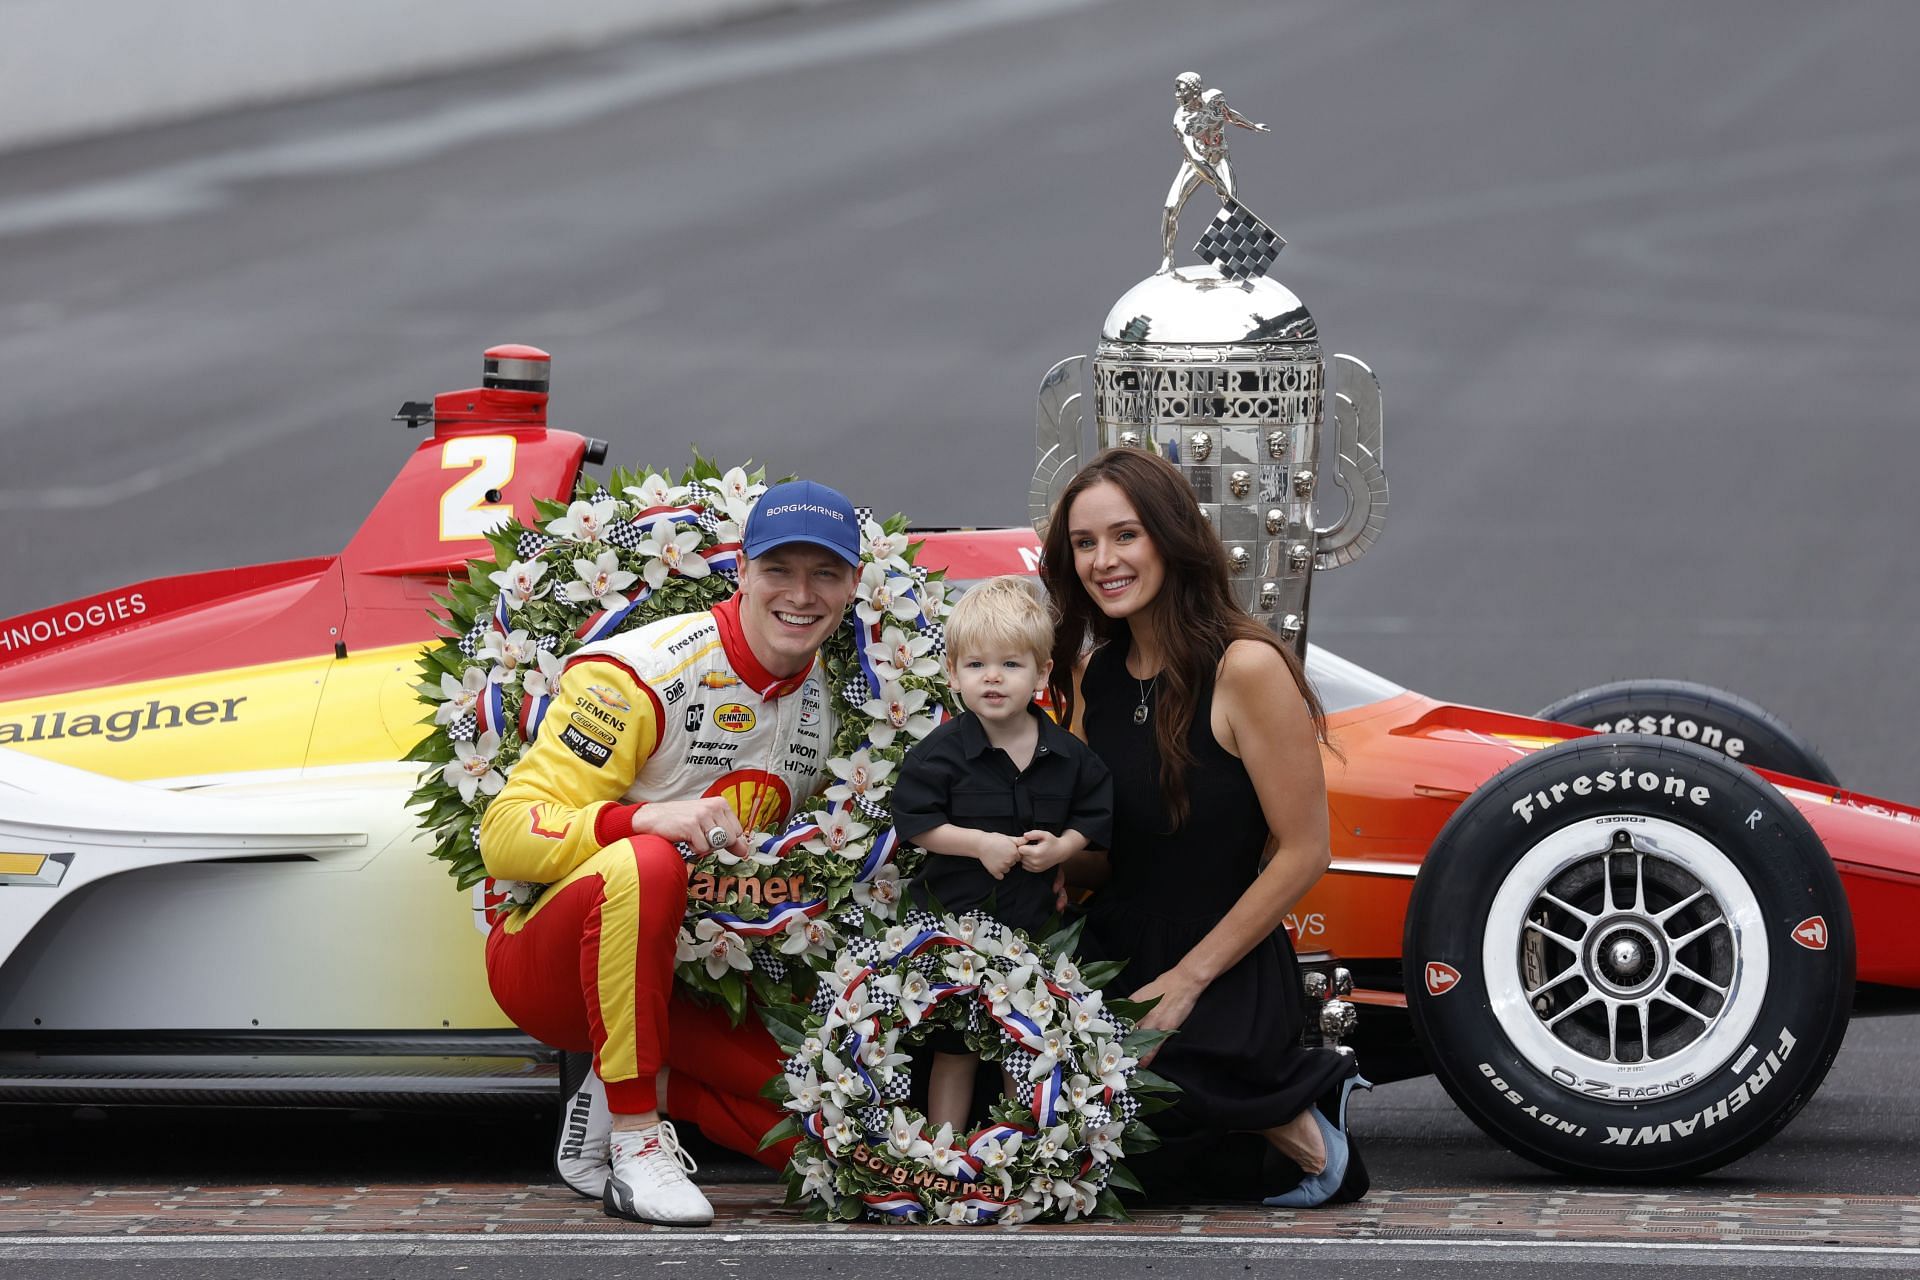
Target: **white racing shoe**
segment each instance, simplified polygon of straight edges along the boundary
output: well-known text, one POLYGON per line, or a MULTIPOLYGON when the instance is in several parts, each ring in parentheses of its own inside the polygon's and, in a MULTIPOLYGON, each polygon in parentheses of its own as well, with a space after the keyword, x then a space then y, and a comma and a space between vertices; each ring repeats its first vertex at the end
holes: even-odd
POLYGON ((681 1146, 671 1121, 661 1120, 656 1126, 642 1130, 622 1130, 611 1135, 612 1171, 606 1183, 602 1209, 609 1216, 658 1225, 677 1226, 707 1226, 714 1220, 713 1208, 689 1177, 699 1166, 681 1146))
POLYGON ((584 1079, 563 1107, 554 1155, 555 1170, 562 1181, 582 1196, 594 1199, 603 1198, 610 1170, 609 1142, 612 1120, 604 1085, 591 1065, 584 1079))

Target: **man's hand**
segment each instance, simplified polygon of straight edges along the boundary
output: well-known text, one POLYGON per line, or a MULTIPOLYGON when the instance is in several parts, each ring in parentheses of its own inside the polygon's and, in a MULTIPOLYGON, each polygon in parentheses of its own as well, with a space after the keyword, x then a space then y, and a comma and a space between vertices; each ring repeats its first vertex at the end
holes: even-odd
POLYGON ((743 837, 741 825, 728 802, 718 797, 707 797, 698 799, 645 804, 633 813, 634 834, 651 834, 670 841, 684 842, 700 854, 712 849, 708 834, 716 829, 723 830, 728 838, 724 848, 743 860, 752 853, 743 837))
POLYGON ((1066 862, 1077 850, 1078 842, 1070 842, 1045 830, 1030 830, 1021 836, 1020 853, 1020 865, 1028 871, 1040 872, 1052 869, 1066 862))
POLYGON ((1014 837, 983 831, 977 855, 983 866, 997 880, 1003 879, 1008 872, 1021 863, 1021 842, 1014 837))

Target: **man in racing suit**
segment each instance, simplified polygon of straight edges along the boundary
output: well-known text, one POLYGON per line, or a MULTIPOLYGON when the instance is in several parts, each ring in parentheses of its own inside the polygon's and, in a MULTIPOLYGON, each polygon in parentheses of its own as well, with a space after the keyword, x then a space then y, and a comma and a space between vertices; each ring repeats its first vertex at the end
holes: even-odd
MULTIPOLYGON (((861 540, 856 515, 844 496, 822 484, 802 481, 775 486, 762 496, 745 525, 739 590, 710 612, 668 619, 583 648, 571 657, 534 741, 484 815, 479 844, 490 875, 548 886, 539 899, 508 914, 491 930, 486 951, 490 987, 501 1008, 523 1030, 556 1048, 591 1052, 612 1118, 611 1163, 601 1195, 608 1215, 671 1225, 703 1225, 713 1209, 686 1175, 692 1167, 663 1111, 692 1122, 711 1140, 779 1167, 790 1153, 790 1142, 759 1153, 759 1140, 784 1114, 758 1094, 782 1058, 770 1036, 754 1021, 732 1028, 723 1010, 697 1006, 672 995, 676 945, 686 905, 687 863, 675 844, 747 854, 743 833, 776 829, 821 783, 835 725, 816 655, 853 598, 861 540)), ((568 1182, 591 1195, 596 1179, 576 1170, 568 1182)))

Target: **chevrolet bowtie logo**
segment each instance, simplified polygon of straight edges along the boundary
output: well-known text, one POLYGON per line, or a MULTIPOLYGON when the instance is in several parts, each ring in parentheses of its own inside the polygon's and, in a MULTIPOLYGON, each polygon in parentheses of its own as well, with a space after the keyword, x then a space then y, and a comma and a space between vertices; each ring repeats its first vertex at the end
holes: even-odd
POLYGON ((33 885, 51 887, 60 883, 74 855, 69 852, 50 854, 29 854, 0 852, 0 885, 33 885))

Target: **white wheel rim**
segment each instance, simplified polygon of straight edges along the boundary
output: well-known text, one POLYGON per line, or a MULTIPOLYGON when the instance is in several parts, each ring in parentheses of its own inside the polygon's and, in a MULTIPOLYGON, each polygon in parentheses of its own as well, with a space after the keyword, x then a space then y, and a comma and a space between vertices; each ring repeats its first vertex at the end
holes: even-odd
POLYGON ((1570 1089, 1608 1102, 1631 1103, 1676 1093, 1698 1084, 1745 1046, 1769 983, 1769 949, 1758 899, 1727 853, 1695 832, 1660 818, 1617 814, 1584 820, 1551 833, 1527 851, 1502 882, 1487 917, 1481 958, 1492 1012, 1515 1049, 1535 1068, 1570 1089))

